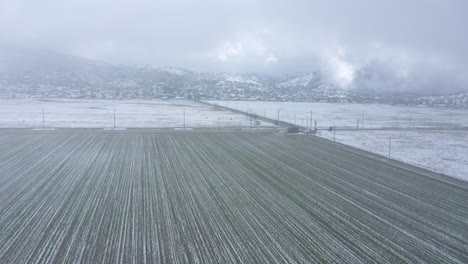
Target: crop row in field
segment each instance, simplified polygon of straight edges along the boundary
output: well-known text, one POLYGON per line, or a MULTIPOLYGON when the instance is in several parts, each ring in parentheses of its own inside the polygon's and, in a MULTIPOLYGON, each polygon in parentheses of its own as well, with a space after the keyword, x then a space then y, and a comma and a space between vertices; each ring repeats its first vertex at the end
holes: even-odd
POLYGON ((468 187, 466 183, 429 177, 418 170, 405 168, 370 157, 352 149, 317 138, 254 133, 198 133, 194 132, 156 133, 147 131, 97 132, 50 131, 42 132, 0 132, 0 250, 0 263, 217 263, 313 263, 328 262, 351 263, 464 263, 468 262, 467 242, 468 236, 468 187))

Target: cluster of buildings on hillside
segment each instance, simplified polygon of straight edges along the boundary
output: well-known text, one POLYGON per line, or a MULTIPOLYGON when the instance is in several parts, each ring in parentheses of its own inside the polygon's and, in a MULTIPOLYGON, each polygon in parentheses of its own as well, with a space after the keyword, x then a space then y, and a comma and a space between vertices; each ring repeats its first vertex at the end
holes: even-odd
POLYGON ((453 95, 418 97, 384 96, 369 92, 365 94, 361 91, 336 89, 330 86, 323 86, 312 90, 305 87, 253 87, 248 86, 242 87, 198 85, 191 87, 169 87, 165 85, 156 85, 149 87, 143 87, 138 85, 128 86, 103 86, 99 88, 92 86, 61 86, 22 84, 13 86, 0 83, 0 98, 42 98, 107 99, 177 99, 212 100, 235 100, 258 101, 304 101, 350 103, 379 103, 435 106, 442 107, 468 107, 468 93, 464 93, 453 95))

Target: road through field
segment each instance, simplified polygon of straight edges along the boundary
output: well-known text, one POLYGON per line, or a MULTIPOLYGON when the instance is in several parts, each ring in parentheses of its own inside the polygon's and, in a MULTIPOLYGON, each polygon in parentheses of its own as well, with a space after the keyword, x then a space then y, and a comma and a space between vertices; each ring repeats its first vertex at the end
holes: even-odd
POLYGON ((387 162, 349 147, 312 137, 278 135, 270 133, 167 132, 135 131, 0 131, 0 263, 331 263, 468 263, 468 184, 451 178, 436 178, 425 174, 422 170, 387 162))

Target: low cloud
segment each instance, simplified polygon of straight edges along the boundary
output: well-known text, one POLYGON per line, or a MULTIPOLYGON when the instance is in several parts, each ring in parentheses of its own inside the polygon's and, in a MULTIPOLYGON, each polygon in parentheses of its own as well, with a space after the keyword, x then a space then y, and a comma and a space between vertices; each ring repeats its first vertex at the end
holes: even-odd
POLYGON ((424 0, 408 1, 404 0, 386 1, 360 0, 353 1, 333 0, 328 1, 304 0, 287 1, 281 0, 229 0, 225 1, 209 0, 196 1, 186 0, 163 0, 159 1, 139 0, 102 1, 84 0, 61 1, 57 0, 32 1, 22 0, 2 0, 0 4, 0 40, 14 45, 48 49, 79 56, 121 64, 152 64, 158 66, 172 65, 199 71, 216 71, 261 72, 275 75, 320 70, 331 81, 340 87, 349 88, 361 86, 390 91, 455 91, 468 90, 468 31, 467 0, 430 1, 424 0))
POLYGON ((323 71, 325 77, 329 79, 329 81, 342 88, 350 88, 354 82, 357 66, 351 62, 347 60, 344 49, 338 46, 330 50, 326 50, 316 55, 321 58, 322 64, 319 70, 323 71))
POLYGON ((260 32, 245 32, 241 33, 237 33, 232 39, 224 41, 220 46, 214 49, 214 51, 209 51, 205 54, 217 64, 221 64, 221 68, 236 66, 244 67, 248 69, 257 69, 260 71, 265 71, 272 65, 278 63, 279 58, 271 49, 268 42, 265 38, 265 34, 260 32))

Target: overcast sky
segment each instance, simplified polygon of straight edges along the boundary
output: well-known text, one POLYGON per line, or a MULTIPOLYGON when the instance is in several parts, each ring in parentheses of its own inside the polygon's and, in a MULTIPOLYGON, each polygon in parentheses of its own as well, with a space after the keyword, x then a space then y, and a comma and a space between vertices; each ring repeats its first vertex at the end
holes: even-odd
POLYGON ((159 66, 175 66, 200 71, 216 71, 261 72, 275 74, 302 72, 320 69, 339 85, 345 87, 360 84, 382 85, 382 87, 403 85, 399 89, 410 89, 402 81, 413 80, 413 85, 428 86, 432 89, 468 90, 468 0, 341 0, 316 1, 312 0, 235 0, 231 1, 213 0, 169 0, 165 1, 133 0, 40 0, 0 0, 0 39, 11 44, 49 49, 94 59, 123 64, 151 64, 159 66))

